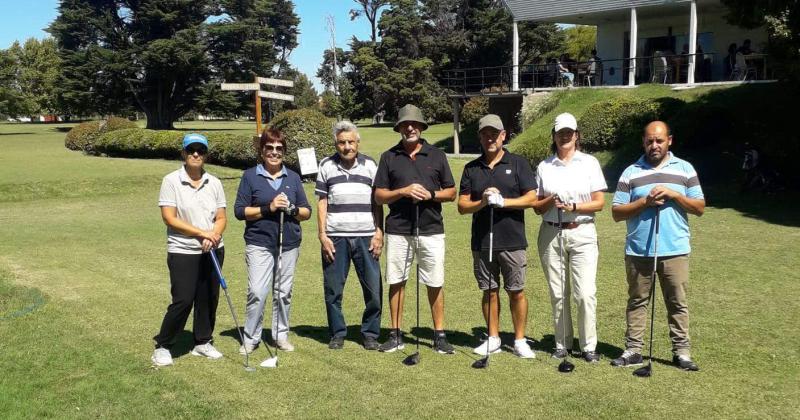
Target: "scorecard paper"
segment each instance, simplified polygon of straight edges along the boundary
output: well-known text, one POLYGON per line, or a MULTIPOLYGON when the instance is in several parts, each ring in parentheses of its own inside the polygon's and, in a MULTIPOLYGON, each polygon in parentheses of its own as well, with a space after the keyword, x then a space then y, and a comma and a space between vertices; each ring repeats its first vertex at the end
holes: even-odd
POLYGON ((297 149, 297 154, 300 167, 301 175, 307 175, 317 173, 318 169, 318 165, 315 154, 315 150, 312 146, 312 148, 297 149))

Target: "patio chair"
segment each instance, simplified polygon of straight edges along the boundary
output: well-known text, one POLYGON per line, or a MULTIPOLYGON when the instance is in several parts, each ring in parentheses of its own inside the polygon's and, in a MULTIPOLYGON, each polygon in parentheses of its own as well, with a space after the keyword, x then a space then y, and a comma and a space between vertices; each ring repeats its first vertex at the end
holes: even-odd
POLYGON ((651 67, 651 83, 657 83, 666 84, 670 81, 671 77, 671 70, 668 63, 667 59, 660 52, 656 52, 652 60, 651 67))

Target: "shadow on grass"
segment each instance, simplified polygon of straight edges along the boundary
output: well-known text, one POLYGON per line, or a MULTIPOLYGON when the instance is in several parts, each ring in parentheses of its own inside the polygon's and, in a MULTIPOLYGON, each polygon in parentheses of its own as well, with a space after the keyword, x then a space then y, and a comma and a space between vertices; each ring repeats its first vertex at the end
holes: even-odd
POLYGON ((800 200, 800 192, 786 190, 772 193, 760 192, 738 192, 738 186, 724 185, 714 185, 704 189, 707 206, 723 209, 728 208, 739 211, 746 217, 762 220, 772 224, 793 227, 800 227, 800 212, 797 212, 795 204, 800 200))
POLYGON ((27 135, 36 134, 32 132, 10 132, 8 133, 0 133, 0 136, 23 135, 27 135))
MULTIPOLYGON (((618 357, 623 353, 623 349, 609 343, 598 341, 596 348, 596 352, 604 358, 600 361, 605 360, 610 361, 610 360, 618 357)), ((550 354, 555 350, 555 340, 552 334, 544 335, 540 341, 534 341, 534 343, 531 347, 535 350, 550 354)), ((572 350, 580 351, 580 347, 578 339, 573 339, 572 350)))

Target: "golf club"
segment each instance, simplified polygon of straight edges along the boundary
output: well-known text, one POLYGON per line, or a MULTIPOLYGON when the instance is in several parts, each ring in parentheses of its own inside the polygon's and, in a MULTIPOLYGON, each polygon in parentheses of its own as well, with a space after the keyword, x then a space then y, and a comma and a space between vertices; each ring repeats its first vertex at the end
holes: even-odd
POLYGON ((566 340, 567 335, 566 330, 565 318, 564 313, 570 309, 563 303, 566 301, 566 284, 567 280, 565 275, 563 249, 564 245, 563 238, 563 209, 557 207, 558 223, 559 258, 560 260, 560 278, 562 282, 562 306, 560 315, 563 333, 562 335, 565 352, 564 360, 558 365, 558 371, 562 373, 571 373, 575 368, 574 364, 569 361, 570 352, 567 345, 566 340))
MULTIPOLYGON (((281 272, 281 261, 283 242, 284 219, 286 209, 280 209, 279 218, 278 252, 276 258, 277 261, 273 263, 273 300, 276 301, 279 306, 281 306, 280 295, 280 290, 278 286, 279 279, 281 272)), ((278 359, 278 332, 274 331, 274 338, 275 352, 274 357, 270 351, 270 357, 261 363, 261 366, 271 368, 277 367, 278 359)), ((275 321, 276 329, 278 323, 275 321)))
POLYGON ((493 277, 493 269, 492 265, 493 259, 493 235, 494 213, 494 206, 490 206, 489 209, 490 218, 489 233, 489 272, 490 274, 488 304, 487 329, 486 356, 472 363, 472 368, 481 369, 488 367, 490 355, 491 354, 490 347, 491 342, 490 341, 491 335, 490 330, 492 306, 491 289, 493 277))
MULTIPOLYGON (((237 317, 227 290, 227 284, 222 274, 219 262, 214 249, 208 252, 211 256, 212 264, 219 279, 220 285, 223 290, 233 319, 242 344, 244 345, 244 340, 241 329, 240 329, 237 317)), ((249 355, 245 350, 245 360, 244 369, 248 372, 253 372, 257 369, 249 365, 249 355)))
POLYGON ((416 329, 414 334, 416 343, 416 352, 408 356, 403 360, 403 364, 407 366, 412 366, 416 365, 420 362, 419 345, 419 281, 420 283, 419 274, 420 274, 419 261, 419 204, 415 204, 415 216, 414 229, 416 260, 416 329))
POLYGON ((655 230, 653 252, 653 268, 651 276, 651 283, 649 299, 649 303, 651 306, 650 329, 648 364, 633 371, 633 375, 639 377, 650 377, 652 374, 652 361, 653 339, 654 316, 655 308, 655 290, 658 256, 658 237, 660 224, 659 219, 660 209, 656 206, 655 221, 655 230))

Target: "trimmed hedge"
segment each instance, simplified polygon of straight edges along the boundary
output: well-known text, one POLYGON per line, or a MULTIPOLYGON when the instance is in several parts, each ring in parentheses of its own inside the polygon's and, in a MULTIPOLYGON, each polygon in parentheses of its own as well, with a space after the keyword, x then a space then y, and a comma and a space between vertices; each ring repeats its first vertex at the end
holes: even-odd
MULTIPOLYGON (((180 159, 181 143, 186 131, 166 130, 157 131, 139 128, 131 128, 117 129, 126 126, 116 121, 107 123, 102 128, 100 122, 94 121, 76 126, 67 136, 68 147, 74 150, 82 150, 88 154, 118 157, 153 159, 180 159)), ((296 150, 314 146, 318 160, 335 152, 332 136, 332 121, 318 111, 307 109, 284 111, 274 118, 269 126, 282 130, 287 140, 287 150, 284 159, 285 164, 294 170, 299 170, 296 150)), ((208 138, 210 147, 207 162, 235 168, 245 168, 253 166, 259 160, 252 136, 217 132, 200 132, 208 138)))
POLYGON ((483 116, 489 113, 489 98, 485 96, 477 96, 469 99, 464 105, 461 112, 461 123, 464 125, 469 125, 477 123, 483 116))
POLYGON ((311 109, 300 109, 286 111, 279 114, 270 122, 270 127, 278 129, 283 133, 286 139, 287 147, 284 157, 284 163, 296 172, 299 168, 296 151, 303 148, 313 147, 318 161, 335 153, 332 128, 334 120, 324 116, 321 112, 311 109))
POLYGON ((584 114, 580 117, 579 126, 581 133, 581 144, 586 151, 600 151, 617 149, 624 143, 640 139, 642 129, 648 122, 659 119, 665 120, 685 103, 681 100, 672 98, 648 99, 640 99, 625 97, 621 97, 596 103, 588 107, 584 114))
MULTIPOLYGON (((94 142, 93 153, 113 157, 169 159, 180 159, 182 139, 186 132, 173 130, 159 131, 138 128, 116 131, 104 134, 94 142)), ((201 132, 208 138, 210 147, 207 162, 237 168, 246 168, 255 164, 257 158, 252 138, 248 136, 213 132, 209 133, 201 132)))
POLYGON ((128 119, 116 117, 112 117, 106 120, 90 121, 82 123, 72 128, 67 134, 65 138, 65 147, 71 150, 78 150, 93 154, 93 146, 96 139, 105 133, 126 129, 137 128, 136 124, 128 119))

